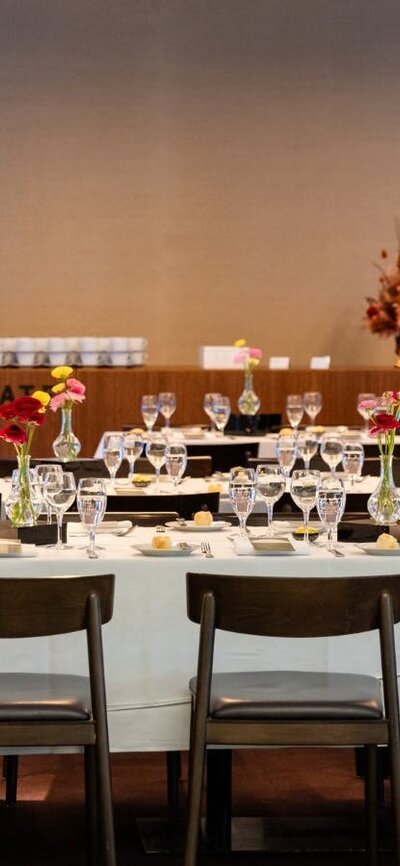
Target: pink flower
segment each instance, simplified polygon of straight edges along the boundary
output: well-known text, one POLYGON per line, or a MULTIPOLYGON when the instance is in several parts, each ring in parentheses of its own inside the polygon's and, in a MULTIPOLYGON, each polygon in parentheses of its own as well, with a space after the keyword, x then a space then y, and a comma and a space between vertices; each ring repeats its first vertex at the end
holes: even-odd
POLYGON ((248 352, 248 356, 251 358, 261 360, 262 356, 262 352, 260 349, 254 348, 250 348, 248 352))
POLYGON ((247 352, 238 352, 234 357, 234 362, 237 364, 243 364, 246 360, 248 356, 247 352))
POLYGON ((50 407, 53 411, 57 411, 58 408, 62 407, 68 398, 67 395, 67 391, 55 395, 51 398, 50 403, 50 407))
POLYGON ((74 378, 70 378, 66 380, 67 389, 72 393, 83 397, 85 394, 85 384, 74 378))
POLYGON ((376 407, 377 403, 377 400, 363 400, 358 404, 358 408, 364 409, 368 411, 368 410, 372 410, 376 407))

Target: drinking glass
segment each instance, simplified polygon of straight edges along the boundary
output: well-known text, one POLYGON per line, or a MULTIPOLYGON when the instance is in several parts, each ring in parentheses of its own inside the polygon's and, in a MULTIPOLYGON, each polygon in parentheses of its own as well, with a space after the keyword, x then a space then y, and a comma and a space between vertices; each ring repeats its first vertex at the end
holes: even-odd
POLYGON ((213 399, 213 412, 215 424, 219 432, 222 434, 228 422, 231 411, 230 401, 228 397, 219 395, 213 399))
POLYGON ((304 534, 304 540, 308 545, 309 541, 308 524, 310 511, 316 505, 318 491, 320 486, 321 478, 320 472, 316 470, 295 470, 292 475, 290 489, 291 495, 294 501, 303 512, 304 534))
POLYGON ((343 453, 343 442, 340 437, 328 434, 321 439, 320 452, 321 457, 328 466, 333 476, 336 474, 336 469, 342 459, 343 453))
POLYGON ((165 426, 168 428, 170 425, 170 420, 176 409, 176 397, 175 393, 171 392, 161 392, 158 396, 158 401, 159 411, 163 416, 165 420, 165 426))
POLYGON ((159 410, 158 395, 143 395, 141 401, 141 413, 148 432, 151 433, 158 417, 159 410))
MULTIPOLYGON (((35 523, 43 508, 43 495, 43 487, 39 481, 36 470, 33 468, 27 470, 29 481, 29 491, 30 511, 35 523)), ((15 515, 15 511, 19 512, 21 503, 21 474, 19 468, 12 470, 11 481, 11 487, 10 492, 4 503, 4 507, 7 517, 13 521, 15 515)))
POLYGON ((292 436, 279 436, 276 445, 276 452, 280 468, 287 480, 293 467, 297 456, 297 444, 296 439, 292 436))
POLYGON ((303 396, 303 403, 304 409, 309 418, 312 425, 315 424, 315 420, 322 408, 322 396, 320 392, 311 392, 305 392, 303 396))
POLYGON ((299 433, 296 442, 298 456, 303 460, 305 469, 310 469, 310 462, 313 456, 317 453, 318 447, 318 438, 310 432, 307 431, 303 433, 299 433))
POLYGON ((292 394, 287 396, 286 401, 286 413, 291 427, 296 431, 302 420, 304 412, 303 396, 298 394, 292 394))
POLYGON ((116 474, 122 462, 124 454, 124 438, 123 434, 108 434, 104 437, 103 448, 103 460, 110 474, 110 478, 114 483, 116 476, 116 474))
POLYGON ((46 510, 47 522, 50 526, 52 522, 52 509, 50 504, 45 500, 45 491, 46 477, 50 469, 54 470, 56 472, 58 471, 61 478, 62 474, 62 466, 59 464, 45 463, 43 464, 38 464, 35 468, 36 476, 42 492, 42 499, 46 510))
POLYGON ((247 538, 246 521, 254 506, 256 494, 256 485, 255 470, 248 468, 238 467, 231 469, 229 479, 229 496, 232 507, 239 521, 239 535, 247 538))
POLYGON ((124 454, 128 462, 129 465, 128 480, 133 481, 135 461, 142 453, 144 446, 144 441, 142 438, 131 433, 124 434, 123 445, 124 454))
POLYGON ((77 499, 77 507, 80 519, 89 536, 89 544, 87 551, 89 558, 98 558, 95 544, 97 527, 103 519, 106 509, 107 500, 106 487, 104 479, 94 478, 81 478, 78 484, 77 499))
POLYGON ((187 463, 187 450, 185 445, 177 443, 178 444, 169 444, 166 449, 165 456, 165 464, 167 472, 173 483, 175 491, 185 471, 187 463))
POLYGON ((369 431, 369 420, 370 418, 369 411, 360 405, 365 401, 370 401, 377 406, 378 400, 377 396, 373 393, 367 393, 359 393, 357 396, 357 410, 363 419, 364 423, 362 432, 367 436, 369 431))
POLYGON ((273 530, 272 526, 273 520, 273 509, 274 505, 281 497, 285 491, 286 487, 286 479, 282 470, 275 465, 261 464, 257 466, 256 475, 257 490, 265 501, 267 510, 267 527, 266 534, 269 538, 273 536, 273 530))
POLYGON ((364 461, 364 449, 362 443, 358 442, 346 442, 343 446, 342 464, 344 471, 349 478, 352 486, 353 486, 357 478, 361 478, 362 469, 364 461))
POLYGON ((214 400, 215 398, 219 399, 221 396, 220 394, 215 392, 216 393, 205 393, 203 403, 203 408, 205 412, 208 416, 211 422, 210 429, 215 430, 216 428, 213 408, 214 404, 214 400))
POLYGON ((155 491, 158 495, 160 492, 160 470, 165 463, 166 455, 166 449, 167 445, 164 439, 154 437, 148 441, 146 447, 146 454, 147 458, 156 471, 156 484, 155 491))
POLYGON ((330 476, 330 477, 322 479, 317 496, 317 509, 320 519, 327 531, 327 547, 330 552, 334 552, 334 545, 336 541, 337 529, 338 524, 342 517, 345 509, 346 495, 343 483, 339 478, 330 476))
POLYGON ((58 471, 50 470, 46 477, 45 488, 44 490, 46 501, 48 501, 56 515, 57 525, 57 541, 56 545, 50 545, 57 550, 69 549, 69 546, 63 544, 61 538, 63 515, 74 501, 76 494, 76 486, 74 476, 72 472, 62 472, 61 479, 58 471))

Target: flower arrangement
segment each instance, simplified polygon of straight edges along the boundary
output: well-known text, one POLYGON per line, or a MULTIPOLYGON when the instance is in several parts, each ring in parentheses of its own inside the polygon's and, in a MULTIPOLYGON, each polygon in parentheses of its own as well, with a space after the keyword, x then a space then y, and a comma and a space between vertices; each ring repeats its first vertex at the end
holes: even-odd
POLYGON ((64 462, 75 459, 80 451, 81 445, 79 440, 74 433, 72 429, 72 409, 75 404, 82 403, 85 399, 85 385, 80 381, 73 377, 73 369, 68 366, 57 366, 51 372, 52 377, 58 381, 52 388, 52 396, 50 402, 50 407, 55 413, 60 407, 62 414, 62 420, 61 431, 53 443, 53 450, 56 456, 64 462))
POLYGON ((367 307, 364 319, 366 325, 372 333, 377 333, 383 336, 400 333, 400 221, 396 219, 395 223, 398 245, 398 250, 394 266, 387 266, 388 252, 384 247, 380 254, 380 263, 375 265, 379 272, 379 289, 376 297, 367 297, 367 307))
POLYGON ((251 348, 247 346, 246 340, 240 339, 234 342, 234 346, 240 350, 235 357, 235 362, 243 364, 244 376, 244 389, 238 400, 238 406, 240 413, 244 415, 255 416, 260 407, 261 402, 254 390, 252 381, 253 373, 260 363, 262 356, 261 350, 257 348, 251 348))
POLYGON ((247 346, 247 341, 243 339, 238 339, 234 344, 235 347, 240 349, 243 351, 238 352, 235 358, 235 363, 242 363, 245 372, 253 372, 257 367, 259 365, 262 358, 262 351, 257 348, 251 348, 247 346))
POLYGON ((378 445, 381 458, 381 477, 377 488, 368 500, 367 507, 372 517, 379 523, 394 523, 400 518, 400 497, 393 482, 392 471, 392 460, 395 443, 395 436, 400 427, 400 391, 386 391, 378 401, 372 399, 361 401, 359 407, 365 410, 369 417, 372 425, 369 431, 370 435, 377 437, 378 445))
POLYGON ((0 407, 0 419, 7 422, 0 430, 0 438, 14 445, 17 455, 19 474, 18 484, 11 501, 10 516, 13 524, 17 526, 32 525, 36 522, 36 512, 32 500, 29 471, 30 453, 31 444, 36 428, 44 425, 46 412, 50 399, 49 393, 37 390, 30 396, 21 397, 6 403, 0 407))

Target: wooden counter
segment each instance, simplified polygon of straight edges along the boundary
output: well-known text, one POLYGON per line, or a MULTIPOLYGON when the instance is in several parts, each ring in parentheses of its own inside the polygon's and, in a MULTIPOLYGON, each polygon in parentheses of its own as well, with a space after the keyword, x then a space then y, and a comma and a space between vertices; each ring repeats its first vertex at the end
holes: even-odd
MULTIPOLYGON (((243 386, 243 371, 205 370, 194 367, 143 367, 139 368, 80 368, 75 375, 86 384, 87 398, 84 404, 76 407, 73 414, 74 430, 82 443, 82 456, 92 456, 104 429, 118 429, 125 423, 141 424, 140 399, 143 394, 174 390, 177 396, 177 410, 172 420, 174 425, 203 423, 207 420, 202 407, 204 393, 216 391, 230 396, 233 412, 243 386)), ((284 419, 285 398, 288 393, 301 393, 307 390, 318 390, 322 392, 324 405, 317 423, 328 424, 340 423, 350 425, 359 424, 361 420, 355 408, 357 393, 372 392, 379 395, 386 389, 400 389, 400 370, 389 368, 368 369, 355 367, 326 370, 294 369, 283 371, 273 371, 261 368, 254 374, 254 387, 261 399, 261 412, 281 412, 284 419)), ((48 368, 0 368, 0 403, 39 388, 44 389, 54 383, 48 368)), ((60 414, 50 412, 45 425, 35 436, 32 451, 33 456, 51 455, 51 444, 60 429, 60 414)), ((13 446, 0 442, 0 457, 13 455, 13 446)))

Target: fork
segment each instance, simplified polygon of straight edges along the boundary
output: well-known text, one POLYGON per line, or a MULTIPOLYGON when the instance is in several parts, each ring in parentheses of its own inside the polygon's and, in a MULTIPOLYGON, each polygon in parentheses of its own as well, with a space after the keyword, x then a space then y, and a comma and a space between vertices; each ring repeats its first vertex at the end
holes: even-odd
POLYGON ((207 542, 201 542, 201 551, 205 556, 207 558, 214 558, 214 556, 212 552, 211 551, 210 544, 207 542))

